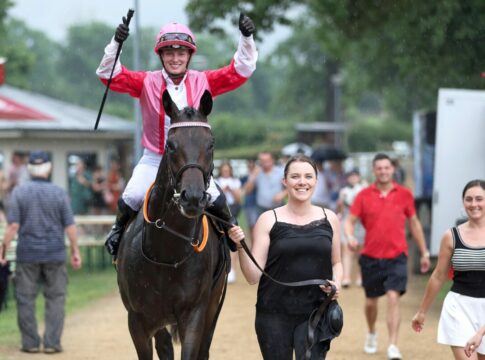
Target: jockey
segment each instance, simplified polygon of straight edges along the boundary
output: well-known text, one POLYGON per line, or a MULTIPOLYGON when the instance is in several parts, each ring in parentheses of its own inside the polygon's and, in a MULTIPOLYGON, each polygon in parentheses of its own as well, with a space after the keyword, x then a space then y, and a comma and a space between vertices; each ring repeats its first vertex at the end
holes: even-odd
MULTIPOLYGON (((229 65, 215 70, 199 71, 188 69, 189 62, 197 50, 195 38, 189 27, 178 23, 170 23, 162 27, 156 38, 154 49, 160 60, 164 69, 157 71, 130 71, 118 61, 114 64, 118 45, 127 39, 129 32, 126 19, 119 25, 111 42, 106 46, 104 55, 96 73, 102 82, 106 85, 114 65, 113 77, 110 87, 113 91, 126 93, 140 100, 143 125, 142 145, 144 148, 143 155, 134 169, 132 176, 118 202, 118 210, 116 221, 107 237, 105 245, 109 253, 116 259, 117 252, 125 226, 141 207, 147 190, 154 181, 164 152, 165 144, 171 120, 164 112, 161 99, 165 88, 179 109, 189 106, 198 108, 200 100, 205 90, 209 91, 213 97, 236 89, 245 83, 255 70, 258 54, 253 37, 255 26, 250 18, 241 13, 239 21, 239 27, 241 34, 237 50, 229 65)), ((209 189, 212 201, 207 210, 216 216, 235 224, 236 220, 230 212, 223 194, 211 178, 209 189)), ((234 244, 230 244, 232 250, 235 250, 234 244)))

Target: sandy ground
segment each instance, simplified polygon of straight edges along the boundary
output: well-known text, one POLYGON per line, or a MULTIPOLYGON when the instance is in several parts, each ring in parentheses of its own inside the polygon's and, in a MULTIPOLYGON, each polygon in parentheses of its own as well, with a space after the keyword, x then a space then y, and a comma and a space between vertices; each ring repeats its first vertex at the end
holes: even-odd
MULTIPOLYGON (((37 354, 33 355, 19 352, 18 348, 0 349, 0 359, 32 359, 39 360, 46 359, 67 360, 109 359, 132 360, 137 358, 127 327, 126 312, 117 292, 101 299, 88 308, 78 311, 66 319, 63 341, 64 352, 56 355, 37 354)), ((211 348, 211 359, 226 359, 243 360, 261 359, 253 325, 254 321, 254 307, 257 287, 247 285, 239 273, 237 281, 229 286, 225 302, 211 348)), ((362 352, 366 331, 366 325, 363 313, 364 296, 362 288, 354 287, 342 291, 340 302, 345 314, 345 324, 341 336, 332 342, 332 348, 327 358, 331 360, 364 359, 386 359, 387 335, 385 318, 386 312, 386 302, 383 297, 380 301, 380 311, 378 321, 379 350, 377 354, 367 355, 362 352)), ((414 333, 410 326, 410 321, 416 310, 422 295, 424 286, 424 277, 410 278, 408 293, 402 297, 402 325, 398 344, 405 359, 452 359, 451 352, 446 346, 438 345, 435 340, 438 316, 441 304, 435 304, 428 317, 424 331, 420 334, 414 333)))

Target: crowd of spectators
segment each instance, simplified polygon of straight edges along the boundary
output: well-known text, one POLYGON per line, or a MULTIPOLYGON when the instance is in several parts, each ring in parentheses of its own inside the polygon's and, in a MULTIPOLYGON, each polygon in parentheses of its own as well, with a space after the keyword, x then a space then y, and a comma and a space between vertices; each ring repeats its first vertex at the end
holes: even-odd
POLYGON ((12 192, 15 187, 22 184, 31 178, 27 169, 27 154, 20 152, 13 152, 11 159, 11 165, 9 168, 8 172, 5 172, 3 168, 0 168, 0 221, 5 221, 6 208, 8 207, 9 199, 12 192))
MULTIPOLYGON (((112 214, 116 212, 118 198, 122 192, 125 185, 125 181, 121 171, 121 167, 119 161, 115 159, 111 160, 108 170, 97 164, 91 164, 79 156, 69 176, 68 185, 68 192, 74 214, 79 215, 85 215, 90 214, 94 215, 107 214, 112 214)), ((3 170, 7 167, 0 167, 0 222, 4 222, 6 211, 8 207, 10 195, 15 187, 22 184, 30 178, 27 168, 28 152, 14 152, 11 157, 10 164, 7 171, 3 170)))
POLYGON ((92 214, 96 215, 116 213, 117 203, 120 195, 125 185, 125 181, 122 175, 119 161, 113 159, 110 163, 109 169, 106 172, 103 167, 97 164, 91 166, 87 166, 86 162, 83 158, 78 158, 73 171, 69 178, 69 192, 74 213, 78 215, 92 214))

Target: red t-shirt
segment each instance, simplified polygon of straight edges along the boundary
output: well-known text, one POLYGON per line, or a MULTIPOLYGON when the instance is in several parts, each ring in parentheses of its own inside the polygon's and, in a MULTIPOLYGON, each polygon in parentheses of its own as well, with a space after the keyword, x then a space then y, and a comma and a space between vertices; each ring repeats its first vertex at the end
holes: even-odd
POLYGON ((413 195, 408 189, 393 182, 393 187, 386 196, 382 196, 380 190, 373 184, 359 192, 354 201, 351 207, 350 212, 359 218, 366 231, 365 239, 362 254, 370 257, 390 259, 398 256, 402 253, 408 254, 408 248, 406 240, 405 226, 407 218, 411 217, 416 213, 415 208, 413 195))

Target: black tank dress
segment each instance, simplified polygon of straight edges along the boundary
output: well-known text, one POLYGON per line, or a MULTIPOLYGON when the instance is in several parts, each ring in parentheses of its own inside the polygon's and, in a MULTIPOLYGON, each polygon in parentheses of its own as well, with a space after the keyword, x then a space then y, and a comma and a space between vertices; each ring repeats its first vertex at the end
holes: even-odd
MULTIPOLYGON (((333 231, 324 210, 324 218, 313 221, 305 225, 296 225, 278 221, 276 214, 273 209, 276 221, 270 232, 270 244, 265 271, 277 280, 285 282, 292 282, 313 279, 332 279, 333 275, 331 259, 333 231)), ((323 300, 325 296, 319 286, 289 287, 276 284, 263 275, 260 280, 256 307, 257 311, 267 313, 302 314, 310 314, 323 300)))

